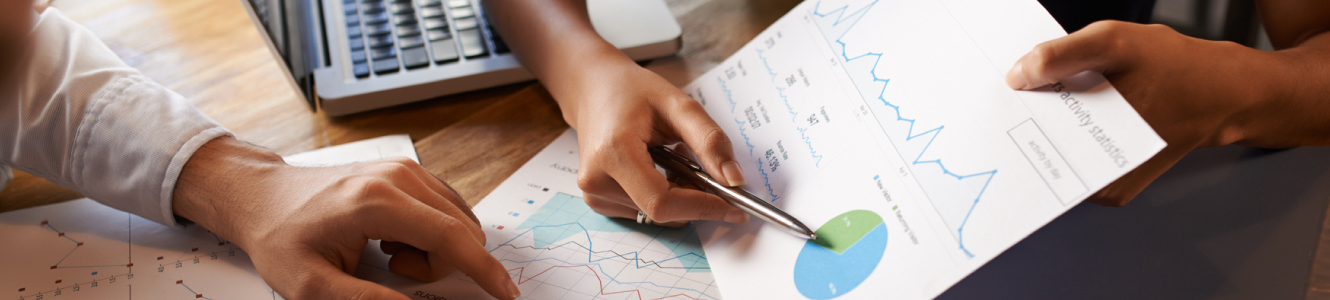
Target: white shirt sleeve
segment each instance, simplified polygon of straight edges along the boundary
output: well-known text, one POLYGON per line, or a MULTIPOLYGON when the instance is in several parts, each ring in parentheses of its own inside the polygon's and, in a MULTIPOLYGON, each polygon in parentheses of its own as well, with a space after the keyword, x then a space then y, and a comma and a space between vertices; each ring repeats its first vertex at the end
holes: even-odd
POLYGON ((54 8, 47 8, 32 30, 33 51, 14 91, 0 91, 0 164, 45 178, 59 185, 74 189, 109 206, 167 225, 175 225, 171 204, 176 181, 184 165, 197 149, 214 138, 230 135, 228 131, 196 109, 181 96, 152 81, 124 63, 87 29, 67 18, 54 8))

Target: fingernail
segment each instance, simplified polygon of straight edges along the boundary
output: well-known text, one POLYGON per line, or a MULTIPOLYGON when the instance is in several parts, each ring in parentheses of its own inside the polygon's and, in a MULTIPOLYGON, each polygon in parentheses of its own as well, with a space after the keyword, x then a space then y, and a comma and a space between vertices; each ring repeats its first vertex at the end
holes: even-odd
POLYGON ((744 223, 748 222, 749 218, 747 213, 746 213, 741 210, 735 209, 727 212, 724 218, 724 222, 735 223, 744 223))
POLYGON ((740 165, 735 161, 728 161, 730 162, 723 163, 721 167, 721 171, 731 187, 734 187, 746 185, 746 180, 742 172, 740 165))
POLYGON ((509 299, 515 299, 521 296, 521 292, 520 290, 515 283, 511 279, 508 281, 507 292, 510 296, 509 299))
POLYGON ((1005 78, 1007 85, 1011 88, 1015 90, 1022 90, 1026 89, 1029 82, 1025 77, 1023 73, 1023 63, 1018 61, 1014 67, 1007 73, 1005 78))
POLYGON ((1026 89, 1029 83, 1023 73, 1023 62, 1029 54, 1020 57, 1006 75, 1005 80, 1009 87, 1016 90, 1021 90, 1026 89))

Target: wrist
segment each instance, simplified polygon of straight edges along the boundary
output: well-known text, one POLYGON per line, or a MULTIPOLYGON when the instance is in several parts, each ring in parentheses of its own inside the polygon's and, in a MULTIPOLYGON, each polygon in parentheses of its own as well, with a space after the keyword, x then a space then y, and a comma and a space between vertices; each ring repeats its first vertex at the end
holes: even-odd
POLYGON ((541 80, 560 107, 565 121, 574 129, 579 128, 579 116, 583 115, 582 111, 598 109, 596 101, 609 100, 614 97, 607 95, 613 89, 622 87, 624 78, 630 77, 632 72, 643 69, 616 48, 611 48, 613 53, 587 54, 578 60, 584 62, 575 68, 571 67, 559 74, 557 80, 541 80))
POLYGON ((1323 89, 1324 76, 1304 66, 1319 64, 1315 60, 1324 60, 1323 55, 1309 56, 1304 53, 1289 51, 1262 51, 1248 48, 1243 50, 1254 53, 1235 54, 1231 57, 1241 57, 1245 68, 1228 74, 1229 84, 1238 88, 1237 93, 1246 99, 1245 104, 1229 120, 1225 129, 1233 135, 1225 139, 1229 144, 1234 143, 1262 147, 1283 148, 1315 143, 1311 137, 1324 136, 1324 108, 1316 102, 1322 101, 1322 96, 1307 94, 1311 90, 1323 89))
POLYGON ((182 169, 173 193, 172 208, 174 213, 239 244, 246 239, 243 233, 254 232, 251 227, 256 225, 254 214, 262 209, 256 200, 264 198, 262 185, 270 184, 269 179, 289 166, 274 152, 248 144, 231 137, 221 137, 207 143, 196 151, 182 169))

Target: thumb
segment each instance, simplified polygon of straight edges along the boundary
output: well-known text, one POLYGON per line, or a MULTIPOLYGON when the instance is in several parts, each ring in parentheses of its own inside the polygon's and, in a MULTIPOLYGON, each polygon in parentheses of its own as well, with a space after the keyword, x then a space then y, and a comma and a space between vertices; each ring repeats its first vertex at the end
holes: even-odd
POLYGON ((1123 53, 1131 48, 1123 46, 1126 40, 1118 37, 1131 27, 1143 25, 1117 21, 1100 21, 1092 24, 1067 36, 1039 44, 1031 51, 1019 59, 1006 75, 1006 82, 1011 89, 1024 90, 1034 89, 1060 81, 1065 78, 1086 71, 1110 72, 1125 63, 1127 56, 1123 53))
POLYGON ((703 167, 720 183, 729 186, 741 186, 747 183, 740 166, 736 160, 730 139, 716 122, 709 116, 698 102, 685 97, 668 118, 669 125, 682 140, 698 157, 703 167))

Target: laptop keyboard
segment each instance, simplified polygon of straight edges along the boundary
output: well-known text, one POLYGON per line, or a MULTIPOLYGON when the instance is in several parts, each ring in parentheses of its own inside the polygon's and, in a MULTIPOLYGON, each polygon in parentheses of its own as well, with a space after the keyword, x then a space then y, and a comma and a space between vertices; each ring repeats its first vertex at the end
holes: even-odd
POLYGON ((507 46, 485 21, 483 28, 476 6, 468 0, 343 0, 348 41, 355 77, 366 78, 372 73, 379 75, 427 67, 432 64, 438 66, 460 63, 462 57, 469 59, 490 55, 489 42, 493 42, 493 53, 500 54, 510 52, 507 46))

